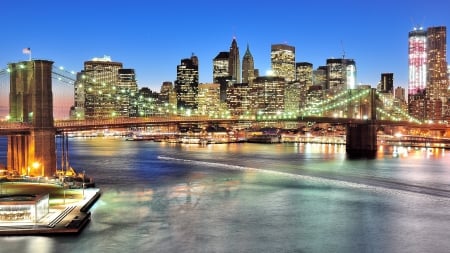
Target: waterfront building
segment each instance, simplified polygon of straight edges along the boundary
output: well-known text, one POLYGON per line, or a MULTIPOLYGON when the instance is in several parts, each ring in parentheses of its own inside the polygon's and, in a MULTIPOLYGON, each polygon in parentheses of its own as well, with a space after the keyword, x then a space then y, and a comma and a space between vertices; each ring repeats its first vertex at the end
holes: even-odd
POLYGON ((229 69, 229 74, 231 77, 232 83, 240 83, 241 81, 241 70, 240 61, 239 48, 237 44, 236 38, 233 38, 230 48, 229 53, 229 61, 228 65, 229 69))
POLYGON ((427 29, 427 60, 426 64, 427 68, 426 81, 426 97, 429 105, 427 108, 427 119, 432 120, 443 120, 447 106, 448 97, 448 78, 447 74, 446 45, 446 26, 440 26, 438 27, 431 27, 427 29))
POLYGON ((256 73, 255 72, 254 63, 254 59, 250 51, 249 46, 248 44, 247 47, 247 48, 242 61, 242 82, 245 83, 249 83, 250 85, 251 86, 255 77, 257 77, 256 73))
MULTIPOLYGON (((92 60, 84 62, 84 69, 79 76, 81 78, 77 80, 77 87, 75 88, 79 94, 84 94, 84 113, 85 119, 109 118, 113 116, 117 115, 117 94, 119 94, 118 83, 119 69, 124 68, 121 62, 113 62, 109 56, 106 56, 102 58, 93 58, 92 60), (84 91, 80 91, 79 89, 84 89, 84 91)), ((75 104, 81 104, 81 101, 75 101, 75 104)), ((79 99, 83 97, 78 96, 74 99, 79 99)))
POLYGON ((271 44, 271 68, 273 72, 274 76, 276 76, 284 78, 286 82, 291 82, 295 80, 296 71, 295 68, 295 47, 285 44, 271 44))
POLYGON ((356 65, 354 60, 352 59, 338 58, 340 59, 327 59, 326 64, 327 62, 327 87, 331 94, 335 94, 348 89, 356 89, 356 65))
POLYGON ((197 108, 197 101, 199 78, 199 73, 198 69, 199 67, 198 60, 197 56, 193 55, 189 58, 181 59, 181 63, 177 67, 177 78, 175 82, 175 89, 177 96, 177 109, 196 110, 197 108))

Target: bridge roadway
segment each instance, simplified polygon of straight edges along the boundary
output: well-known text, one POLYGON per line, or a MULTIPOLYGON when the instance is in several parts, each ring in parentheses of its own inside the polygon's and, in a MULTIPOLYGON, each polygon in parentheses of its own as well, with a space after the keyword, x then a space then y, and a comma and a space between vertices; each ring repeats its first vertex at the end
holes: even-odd
MULTIPOLYGON (((282 119, 270 119, 258 120, 244 119, 236 117, 226 118, 211 118, 207 116, 172 116, 168 117, 160 116, 155 116, 151 117, 130 117, 87 120, 54 120, 54 127, 56 132, 67 132, 115 128, 124 128, 149 125, 186 124, 214 124, 229 124, 246 123, 284 121, 310 122, 321 123, 341 124, 345 125, 352 124, 359 124, 370 123, 381 126, 401 126, 420 129, 441 130, 448 130, 450 126, 443 124, 419 124, 406 121, 374 120, 368 120, 347 118, 299 116, 297 119, 288 118, 282 119)), ((0 122, 0 136, 11 135, 28 135, 34 127, 29 123, 13 122, 6 122, 0 122)))

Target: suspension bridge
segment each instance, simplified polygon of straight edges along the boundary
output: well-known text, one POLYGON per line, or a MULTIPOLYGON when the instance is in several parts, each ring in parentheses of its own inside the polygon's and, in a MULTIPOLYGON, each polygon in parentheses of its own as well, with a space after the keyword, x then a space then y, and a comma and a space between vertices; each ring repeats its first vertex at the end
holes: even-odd
MULTIPOLYGON (((347 126, 347 153, 352 154, 374 154, 377 149, 377 130, 382 126, 399 126, 418 129, 434 129, 441 132, 447 129, 446 122, 438 122, 431 124, 426 124, 409 116, 404 107, 395 105, 393 98, 386 94, 378 93, 375 89, 367 88, 348 90, 327 97, 320 101, 313 102, 294 112, 283 112, 273 115, 267 115, 263 114, 217 117, 201 115, 185 115, 175 109, 169 111, 166 107, 158 108, 154 101, 149 101, 147 107, 161 113, 148 117, 114 117, 85 120, 72 120, 60 115, 68 115, 70 107, 74 102, 73 96, 76 79, 76 73, 57 66, 52 61, 42 60, 31 60, 23 62, 9 64, 6 68, 0 69, 0 86, 2 90, 0 108, 0 135, 8 135, 8 170, 23 174, 33 161, 39 160, 43 164, 42 175, 50 176, 55 174, 56 169, 55 144, 55 134, 76 131, 110 128, 124 128, 153 125, 195 125, 220 124, 230 126, 246 124, 262 126, 285 122, 308 122, 342 124, 347 126)), ((93 83, 97 80, 86 80, 93 83)))

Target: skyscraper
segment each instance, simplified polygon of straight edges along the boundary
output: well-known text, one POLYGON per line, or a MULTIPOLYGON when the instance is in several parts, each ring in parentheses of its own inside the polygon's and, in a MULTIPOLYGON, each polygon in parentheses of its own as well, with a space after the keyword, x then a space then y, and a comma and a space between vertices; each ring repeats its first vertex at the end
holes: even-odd
POLYGON ((220 100, 225 103, 226 97, 226 93, 228 84, 233 78, 230 73, 229 62, 230 64, 230 52, 219 52, 219 53, 213 60, 213 82, 215 83, 219 83, 220 85, 220 100))
POLYGON ((175 82, 175 89, 177 96, 177 108, 192 109, 197 109, 197 103, 198 87, 199 81, 198 60, 197 56, 193 55, 192 54, 191 58, 182 59, 180 65, 177 65, 177 78, 175 82))
POLYGON ((409 74, 408 95, 414 95, 419 93, 426 88, 426 81, 427 47, 426 39, 427 37, 427 32, 421 28, 414 28, 414 30, 409 33, 409 45, 408 54, 409 62, 408 60, 409 70, 409 74))
POLYGON ((385 93, 393 93, 394 79, 394 74, 392 73, 382 73, 381 76, 379 91, 385 93))
POLYGON ((240 83, 241 81, 241 74, 240 59, 239 50, 236 39, 237 38, 233 38, 230 49, 229 54, 229 73, 232 78, 234 84, 235 83, 240 83))
POLYGON ((441 26, 439 27, 431 27, 427 29, 427 63, 426 96, 429 105, 427 108, 427 119, 436 120, 442 120, 445 115, 445 110, 448 98, 448 81, 447 72, 446 49, 446 26, 441 26))
POLYGON ((249 48, 249 45, 247 45, 247 48, 245 53, 243 57, 242 66, 242 82, 251 84, 253 81, 255 77, 254 60, 249 48))
POLYGON ((137 97, 138 89, 136 78, 135 71, 134 69, 118 69, 118 81, 116 89, 118 89, 116 95, 116 107, 115 111, 117 116, 126 117, 130 117, 130 107, 133 99, 137 97))
POLYGON ((295 80, 295 47, 284 44, 272 44, 271 47, 271 68, 275 76, 282 77, 284 78, 286 82, 290 82, 295 80))
POLYGON ((119 90, 117 86, 118 82, 118 71, 124 66, 119 62, 113 62, 109 56, 106 56, 102 58, 93 58, 92 60, 84 62, 84 70, 82 71, 81 80, 77 80, 77 84, 83 86, 80 88, 84 89, 85 101, 84 105, 85 117, 87 119, 109 118, 117 115, 117 94, 119 90))
POLYGON ((326 64, 327 62, 327 79, 328 83, 327 88, 333 93, 337 93, 348 89, 352 89, 356 88, 356 65, 354 60, 350 59, 339 58, 337 59, 327 59, 326 64))

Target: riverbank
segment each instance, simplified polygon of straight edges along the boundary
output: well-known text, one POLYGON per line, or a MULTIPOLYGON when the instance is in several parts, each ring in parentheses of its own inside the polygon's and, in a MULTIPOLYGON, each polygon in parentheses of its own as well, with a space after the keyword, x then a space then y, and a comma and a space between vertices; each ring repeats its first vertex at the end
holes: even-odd
MULTIPOLYGON (((93 188, 87 189, 57 189, 50 192, 50 200, 49 213, 37 222, 10 222, 0 221, 0 235, 7 235, 11 236, 18 235, 48 235, 71 234, 76 234, 82 231, 89 223, 91 219, 91 214, 89 210, 101 196, 101 189, 93 188)), ((40 193, 45 189, 51 189, 50 186, 26 184, 15 183, 8 186, 11 194, 22 191, 26 188, 28 194, 40 193)))

